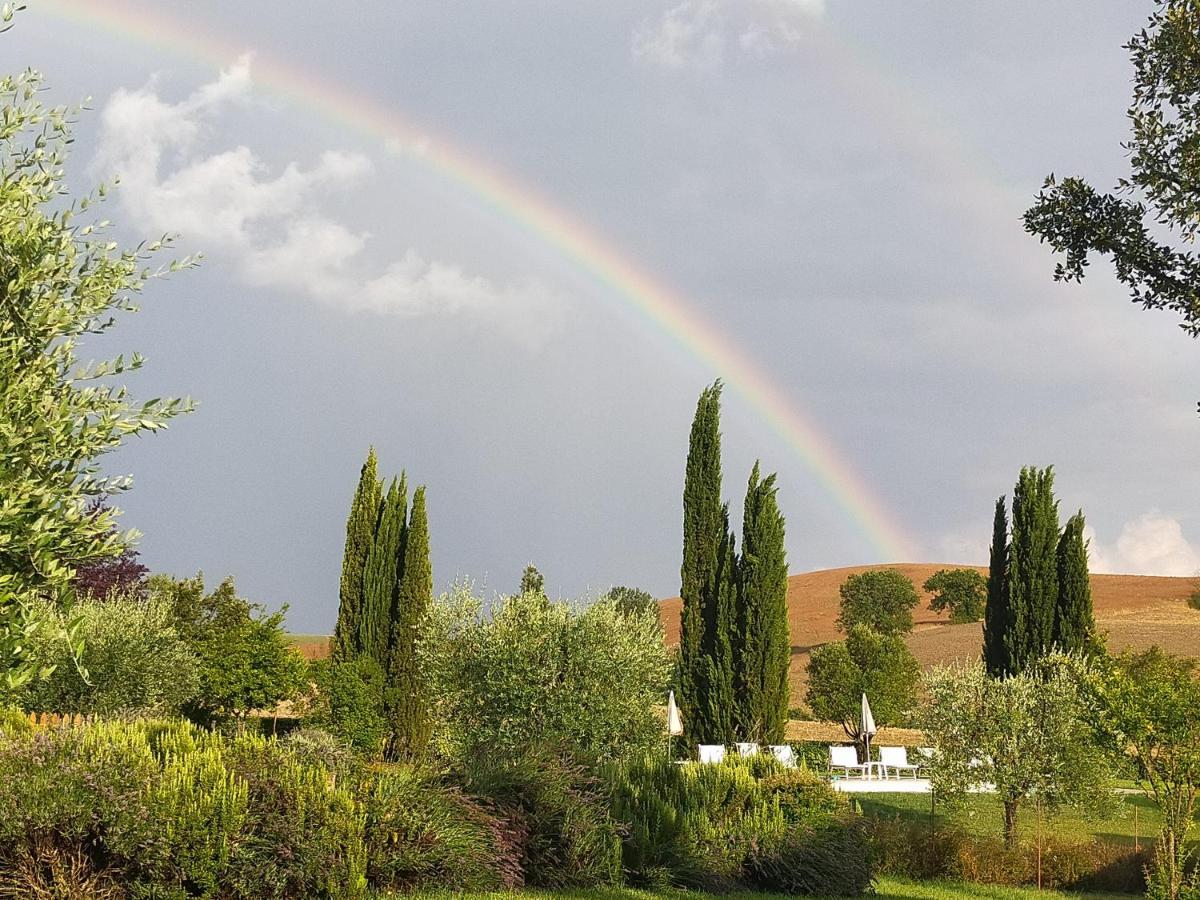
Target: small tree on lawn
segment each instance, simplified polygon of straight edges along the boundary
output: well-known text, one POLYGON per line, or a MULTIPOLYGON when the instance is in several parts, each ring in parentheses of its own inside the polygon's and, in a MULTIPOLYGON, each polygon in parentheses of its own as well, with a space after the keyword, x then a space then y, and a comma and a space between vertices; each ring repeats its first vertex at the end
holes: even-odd
POLYGON ((882 634, 904 634, 913 629, 912 610, 919 604, 919 597, 911 581, 897 569, 882 569, 853 574, 847 578, 840 588, 841 602, 837 626, 844 632, 848 632, 857 624, 863 624, 882 634))
POLYGON ((863 625, 855 625, 845 641, 826 644, 814 649, 807 668, 809 682, 807 701, 814 715, 823 720, 841 722, 847 726, 847 734, 855 734, 850 725, 856 721, 860 711, 862 694, 867 694, 877 724, 896 724, 903 721, 916 704, 916 688, 920 675, 919 665, 900 636, 880 634, 863 625))
POLYGON ((1109 794, 1103 787, 1110 767, 1089 724, 1091 716, 1076 682, 1060 659, 1044 661, 1021 674, 991 679, 980 661, 964 666, 934 668, 925 679, 927 699, 920 722, 931 744, 937 747, 938 755, 932 778, 937 795, 951 802, 959 801, 973 788, 981 784, 993 784, 1004 808, 1003 833, 1007 846, 1016 846, 1017 815, 1021 804, 1036 799, 1048 810, 1069 803, 1093 803, 1109 794))
POLYGON ((951 570, 940 570, 924 582, 923 589, 932 594, 930 609, 935 612, 950 611, 950 624, 960 624, 976 622, 983 616, 987 598, 988 580, 975 569, 959 568, 951 570))
POLYGON ((1185 872, 1190 855, 1184 847, 1194 821, 1197 792, 1200 785, 1200 689, 1194 661, 1172 657, 1156 647, 1138 654, 1128 651, 1117 657, 1101 657, 1084 672, 1084 685, 1096 708, 1099 734, 1113 753, 1132 753, 1137 764, 1139 782, 1162 810, 1164 821, 1150 878, 1150 895, 1171 900, 1184 896, 1187 887, 1200 894, 1200 884, 1185 885, 1185 872))

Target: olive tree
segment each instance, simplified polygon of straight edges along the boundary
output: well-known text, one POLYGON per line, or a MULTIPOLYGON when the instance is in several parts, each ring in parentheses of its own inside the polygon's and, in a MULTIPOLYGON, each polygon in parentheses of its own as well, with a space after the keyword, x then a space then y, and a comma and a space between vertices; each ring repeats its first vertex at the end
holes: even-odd
POLYGON ((913 629, 912 610, 919 604, 919 597, 910 579, 898 570, 889 568, 865 571, 848 576, 840 588, 840 610, 837 626, 846 633, 856 624, 866 625, 876 631, 887 634, 904 634, 913 629))
POLYGON ((930 609, 936 612, 949 611, 951 624, 962 624, 976 622, 982 618, 986 603, 988 584, 987 579, 974 568, 941 569, 923 583, 923 589, 931 594, 930 609))
MULTIPOLYGON (((148 258, 164 247, 164 240, 125 249, 103 235, 108 223, 79 221, 105 195, 102 188, 71 203, 63 176, 73 123, 67 108, 45 108, 39 101, 41 76, 31 71, 0 79, 0 367, 0 689, 11 690, 29 680, 36 671, 24 651, 38 622, 30 613, 39 597, 60 605, 69 594, 76 567, 120 554, 135 535, 114 530, 114 510, 87 511, 90 499, 128 489, 130 478, 102 474, 98 458, 118 448, 130 436, 156 431, 188 407, 184 401, 163 398, 136 403, 118 380, 143 364, 138 354, 90 363, 81 363, 81 344, 106 333, 116 322, 114 314, 136 310, 133 298, 161 269, 147 268, 148 258)), ((166 265, 167 271, 190 264, 186 259, 166 265)))
POLYGON ((924 686, 927 699, 921 713, 921 726, 938 753, 932 771, 933 786, 939 795, 952 803, 984 785, 992 785, 1004 806, 1003 835, 1008 846, 1015 846, 1018 807, 1032 800, 1051 810, 1065 804, 1093 804, 1109 794, 1103 788, 1111 768, 1091 726, 1091 709, 1063 657, 1040 662, 1023 673, 1002 678, 989 678, 982 663, 936 667, 926 675, 924 686))
POLYGON ((433 710, 435 746, 449 756, 467 760, 478 754, 514 758, 542 744, 563 747, 593 760, 622 757, 657 747, 665 732, 657 708, 662 704, 671 667, 657 616, 650 610, 622 610, 616 602, 603 600, 583 610, 532 592, 498 600, 486 616, 484 602, 465 584, 459 584, 435 603, 417 654, 428 681, 433 710))
POLYGON ((877 724, 900 724, 916 704, 916 689, 920 676, 919 664, 900 636, 880 634, 863 625, 855 625, 845 641, 825 644, 813 650, 807 669, 808 675, 807 701, 814 715, 821 719, 849 724, 859 715, 862 694, 867 694, 877 724))

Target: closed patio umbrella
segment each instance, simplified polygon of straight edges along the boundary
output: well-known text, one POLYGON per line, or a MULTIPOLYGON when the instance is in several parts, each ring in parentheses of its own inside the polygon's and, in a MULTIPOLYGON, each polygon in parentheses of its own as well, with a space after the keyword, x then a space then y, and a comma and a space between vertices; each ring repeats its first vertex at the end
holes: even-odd
POLYGON ((683 734, 683 727, 681 715, 675 700, 674 690, 670 690, 668 699, 667 710, 668 754, 671 755, 670 751, 671 737, 683 734))
POLYGON ((867 696, 864 691, 861 701, 860 732, 864 740, 865 748, 865 757, 864 762, 870 763, 870 743, 871 737, 875 735, 877 731, 876 725, 873 716, 867 696))

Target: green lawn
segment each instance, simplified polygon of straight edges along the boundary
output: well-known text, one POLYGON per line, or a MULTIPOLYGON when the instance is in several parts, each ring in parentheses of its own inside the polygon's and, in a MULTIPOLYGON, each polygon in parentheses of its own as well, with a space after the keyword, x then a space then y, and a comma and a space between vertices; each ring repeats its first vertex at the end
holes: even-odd
MULTIPOLYGON (((1152 843, 1162 825, 1162 817, 1156 805, 1141 794, 1119 794, 1114 796, 1108 808, 1089 814, 1073 809, 1065 809, 1052 815, 1047 813, 1043 821, 1044 833, 1084 840, 1095 839, 1130 845, 1134 843, 1135 828, 1141 846, 1152 843)), ((938 826, 948 826, 976 835, 998 837, 1001 833, 1003 818, 1001 801, 993 795, 972 795, 958 808, 935 806, 935 821, 938 826)), ((864 815, 880 817, 897 817, 926 823, 930 817, 930 796, 915 794, 854 795, 864 815)), ((1028 804, 1019 809, 1018 826, 1021 839, 1033 841, 1037 824, 1036 809, 1028 804)))
MULTIPOLYGON (((989 900, 1054 900, 1058 898, 1080 898, 1084 900, 1130 900, 1130 895, 1114 894, 1083 894, 1000 887, 996 886, 940 882, 916 883, 883 877, 878 883, 876 897, 882 900, 975 900, 980 897, 989 900)), ((492 898, 496 900, 600 900, 704 900, 717 896, 732 900, 780 900, 784 895, 741 893, 715 895, 675 890, 655 892, 630 889, 594 889, 582 891, 549 891, 527 890, 511 893, 473 894, 426 894, 422 897, 443 897, 492 898)))

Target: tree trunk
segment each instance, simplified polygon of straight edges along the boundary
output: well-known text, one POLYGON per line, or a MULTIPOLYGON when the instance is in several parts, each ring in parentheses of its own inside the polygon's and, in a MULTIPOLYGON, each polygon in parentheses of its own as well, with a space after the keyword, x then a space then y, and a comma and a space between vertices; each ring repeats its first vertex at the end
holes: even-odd
POLYGON ((1017 820, 1018 800, 1015 798, 1006 798, 1004 801, 1004 836, 1005 844, 1008 849, 1012 849, 1016 847, 1017 841, 1017 820))

